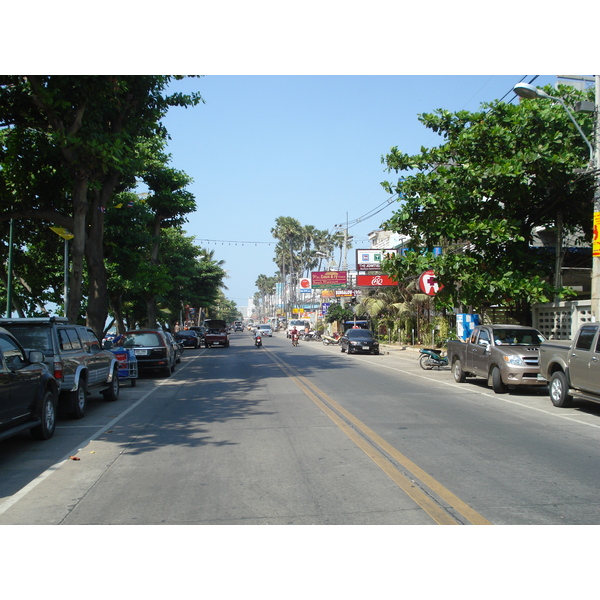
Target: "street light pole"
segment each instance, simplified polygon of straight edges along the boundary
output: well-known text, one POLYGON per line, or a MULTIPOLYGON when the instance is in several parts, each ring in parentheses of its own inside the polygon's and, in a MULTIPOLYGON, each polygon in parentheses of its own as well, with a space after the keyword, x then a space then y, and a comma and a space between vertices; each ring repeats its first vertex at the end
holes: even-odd
POLYGON ((600 121, 599 114, 600 92, 600 75, 595 75, 595 111, 594 144, 589 141, 569 109, 561 98, 549 95, 541 89, 526 83, 521 83, 514 86, 513 91, 521 97, 529 99, 540 98, 552 99, 559 102, 563 107, 579 132, 589 149, 589 166, 592 171, 594 179, 593 214, 592 270, 591 281, 591 306, 592 320, 600 322, 600 121))

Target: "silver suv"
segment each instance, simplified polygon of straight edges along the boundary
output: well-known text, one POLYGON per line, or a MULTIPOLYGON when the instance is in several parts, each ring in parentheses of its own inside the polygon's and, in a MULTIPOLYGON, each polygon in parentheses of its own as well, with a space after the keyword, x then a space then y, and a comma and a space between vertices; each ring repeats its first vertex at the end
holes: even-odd
POLYGON ((52 317, 46 318, 0 319, 0 325, 12 333, 26 350, 38 350, 44 353, 44 361, 57 382, 59 389, 59 408, 78 419, 83 418, 86 410, 88 393, 101 392, 107 401, 117 401, 119 394, 118 365, 116 357, 112 352, 103 349, 98 338, 92 329, 84 326, 70 324, 65 317, 52 317))

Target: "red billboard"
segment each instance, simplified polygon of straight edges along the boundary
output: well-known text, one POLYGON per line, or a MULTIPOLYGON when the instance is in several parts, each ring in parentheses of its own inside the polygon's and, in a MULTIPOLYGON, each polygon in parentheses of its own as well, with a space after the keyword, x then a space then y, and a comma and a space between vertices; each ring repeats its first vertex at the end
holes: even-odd
POLYGON ((338 287, 347 287, 347 271, 326 271, 324 272, 311 272, 312 288, 323 289, 338 287))
POLYGON ((393 280, 387 275, 357 275, 357 285, 360 286, 378 287, 379 286, 396 286, 398 282, 393 280))

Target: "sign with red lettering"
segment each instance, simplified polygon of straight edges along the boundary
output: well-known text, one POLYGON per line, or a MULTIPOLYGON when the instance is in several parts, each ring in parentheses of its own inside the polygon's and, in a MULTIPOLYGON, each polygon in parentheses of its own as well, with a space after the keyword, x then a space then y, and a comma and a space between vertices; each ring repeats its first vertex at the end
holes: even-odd
POLYGON ((312 272, 311 274, 312 288, 320 289, 324 288, 347 287, 347 271, 326 271, 324 272, 312 272))
POLYGON ((398 282, 393 280, 387 275, 357 275, 357 285, 360 286, 376 287, 383 286, 396 286, 398 282))
POLYGON ((419 280, 419 284, 421 291, 427 295, 432 296, 436 295, 442 288, 443 290, 443 285, 439 284, 436 280, 433 270, 428 270, 421 274, 419 280))

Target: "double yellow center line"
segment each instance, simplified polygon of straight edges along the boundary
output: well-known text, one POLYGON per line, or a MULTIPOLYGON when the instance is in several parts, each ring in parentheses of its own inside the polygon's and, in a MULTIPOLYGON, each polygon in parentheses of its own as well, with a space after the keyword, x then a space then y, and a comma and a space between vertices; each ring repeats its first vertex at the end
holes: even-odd
POLYGON ((465 520, 476 525, 490 525, 491 523, 378 435, 305 377, 301 376, 297 371, 275 354, 267 349, 269 356, 296 385, 378 466, 421 508, 437 523, 449 525, 463 524, 465 520), (411 473, 412 478, 405 474, 395 464, 411 473), (428 488, 433 494, 426 493, 423 488, 428 488), (434 495, 438 497, 440 501, 433 499, 434 495))

